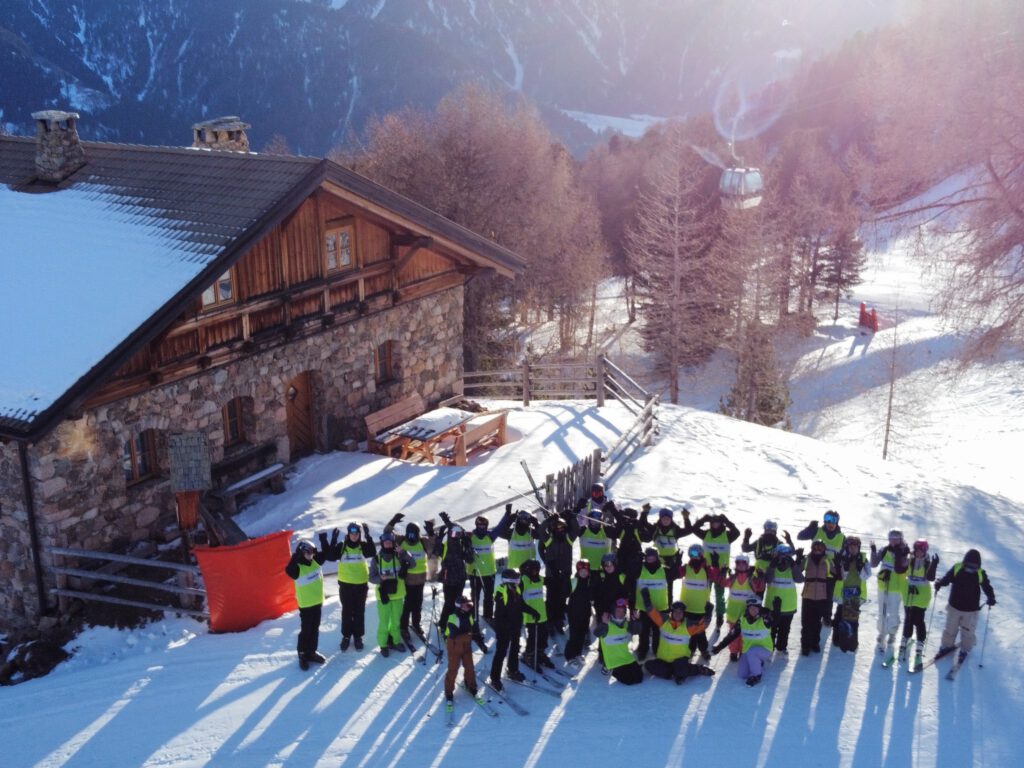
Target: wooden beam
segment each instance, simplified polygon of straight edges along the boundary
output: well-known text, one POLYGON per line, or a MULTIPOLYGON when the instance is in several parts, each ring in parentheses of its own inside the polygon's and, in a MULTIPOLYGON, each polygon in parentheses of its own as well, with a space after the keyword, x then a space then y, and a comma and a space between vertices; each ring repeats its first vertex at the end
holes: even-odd
MULTIPOLYGON (((371 202, 326 179, 322 185, 324 189, 344 200, 353 204, 360 209, 374 214, 394 226, 401 226, 413 232, 423 229, 422 225, 417 224, 380 205, 371 202)), ((448 251, 464 258, 477 267, 491 267, 504 276, 512 278, 516 275, 513 270, 503 265, 498 265, 492 260, 449 239, 434 234, 435 244, 448 251)))

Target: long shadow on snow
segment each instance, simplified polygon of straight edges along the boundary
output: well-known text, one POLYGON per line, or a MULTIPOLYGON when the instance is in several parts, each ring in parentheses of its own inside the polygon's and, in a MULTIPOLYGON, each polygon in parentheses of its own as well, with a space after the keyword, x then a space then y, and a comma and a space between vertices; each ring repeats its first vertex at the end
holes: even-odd
POLYGON ((885 726, 894 697, 894 687, 893 670, 880 669, 881 656, 877 653, 871 640, 874 632, 874 624, 863 622, 863 612, 860 633, 861 644, 858 652, 865 652, 872 655, 867 672, 868 676, 868 685, 862 717, 853 756, 853 767, 858 768, 878 768, 882 755, 886 753, 885 726))
MULTIPOLYGON (((65 766, 92 766, 110 764, 110 754, 117 754, 117 763, 140 765, 170 743, 186 734, 199 720, 244 698, 259 694, 260 690, 272 686, 264 695, 264 701, 269 700, 281 683, 281 669, 276 666, 237 685, 214 701, 210 701, 211 695, 229 678, 239 662, 245 662, 247 657, 241 655, 236 659, 214 655, 207 661, 192 662, 186 671, 165 665, 156 676, 152 667, 147 671, 151 676, 164 677, 177 674, 170 697, 174 702, 174 709, 169 713, 167 707, 169 685, 166 679, 146 686, 123 706, 65 762, 65 766), (227 668, 217 669, 217 664, 227 668)), ((85 717, 92 722, 100 720, 118 705, 113 701, 103 712, 92 711, 85 717)), ((277 629, 282 619, 260 625, 267 631, 277 629)), ((78 699, 76 704, 80 711, 90 712, 78 699)), ((67 721, 50 718, 51 723, 64 725, 67 721)), ((229 642, 249 633, 224 638, 229 642)))
POLYGON ((786 765, 794 755, 811 755, 823 765, 831 765, 839 763, 838 732, 843 719, 843 711, 849 685, 850 668, 842 669, 840 664, 825 666, 825 657, 829 652, 827 645, 824 653, 803 657, 795 652, 790 662, 795 664, 776 727, 773 741, 769 748, 766 766, 786 765))
MULTIPOLYGON (((846 401, 850 390, 848 386, 826 386, 833 381, 857 378, 857 391, 864 391, 888 385, 890 378, 890 348, 879 345, 876 349, 861 354, 862 362, 855 364, 828 366, 821 375, 814 375, 813 369, 801 368, 800 377, 791 384, 791 394, 794 402, 814 402, 816 411, 831 407, 846 401)), ((952 358, 959 346, 958 340, 951 335, 937 338, 931 338, 900 345, 897 360, 900 376, 904 377, 916 372, 933 368, 938 364, 952 358)), ((792 379, 794 370, 788 372, 792 379)))

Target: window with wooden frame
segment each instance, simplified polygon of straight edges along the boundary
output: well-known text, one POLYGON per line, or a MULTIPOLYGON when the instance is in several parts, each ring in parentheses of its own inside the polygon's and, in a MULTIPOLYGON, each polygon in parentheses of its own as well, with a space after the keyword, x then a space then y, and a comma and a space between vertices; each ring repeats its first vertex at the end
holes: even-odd
POLYGON ((338 221, 327 221, 325 232, 325 245, 324 249, 325 269, 326 273, 350 269, 355 266, 355 247, 354 226, 351 220, 338 221))
POLYGON ((228 270, 212 285, 203 292, 202 297, 203 309, 216 306, 234 301, 233 284, 231 270, 228 270))
POLYGON ((126 483, 131 484, 155 476, 157 472, 155 431, 149 428, 127 439, 124 444, 123 461, 123 470, 126 483))
POLYGON ((377 346, 374 353, 375 380, 377 384, 383 384, 397 379, 397 370, 394 353, 395 345, 395 341, 389 340, 377 346))
POLYGON ((231 400, 223 406, 222 411, 225 449, 238 445, 246 443, 245 412, 246 398, 239 397, 231 400))

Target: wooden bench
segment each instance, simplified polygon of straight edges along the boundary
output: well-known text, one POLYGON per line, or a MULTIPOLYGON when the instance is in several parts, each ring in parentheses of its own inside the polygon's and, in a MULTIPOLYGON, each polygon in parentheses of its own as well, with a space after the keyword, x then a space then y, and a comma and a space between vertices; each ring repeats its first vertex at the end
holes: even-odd
POLYGON ((445 464, 453 464, 457 466, 466 466, 468 462, 468 456, 472 451, 489 445, 498 446, 504 445, 507 440, 507 410, 494 414, 484 414, 467 423, 463 432, 455 437, 454 443, 450 448, 440 451, 435 455, 445 464))
POLYGON ((275 463, 218 491, 211 491, 210 495, 220 499, 223 505, 224 512, 229 515, 234 515, 237 511, 237 497, 265 484, 275 493, 281 493, 284 489, 284 474, 286 470, 286 465, 282 463, 275 463))
POLYGON ((406 397, 380 410, 368 414, 364 419, 367 433, 367 451, 390 456, 396 448, 401 449, 405 443, 407 438, 398 431, 388 432, 394 428, 425 413, 426 408, 422 397, 417 393, 406 397))

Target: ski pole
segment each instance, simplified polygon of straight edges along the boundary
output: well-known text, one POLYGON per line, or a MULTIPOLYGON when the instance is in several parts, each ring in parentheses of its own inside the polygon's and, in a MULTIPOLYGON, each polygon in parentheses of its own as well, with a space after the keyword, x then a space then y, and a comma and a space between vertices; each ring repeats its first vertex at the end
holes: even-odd
POLYGON ((990 620, 991 605, 988 605, 988 610, 986 614, 985 625, 985 629, 983 635, 983 641, 979 658, 978 667, 982 669, 985 648, 990 620))
POLYGON ((510 485, 509 484, 508 488, 521 497, 525 499, 531 503, 537 503, 538 508, 542 510, 548 517, 555 513, 549 509, 541 503, 537 502, 533 499, 517 490, 510 485))

